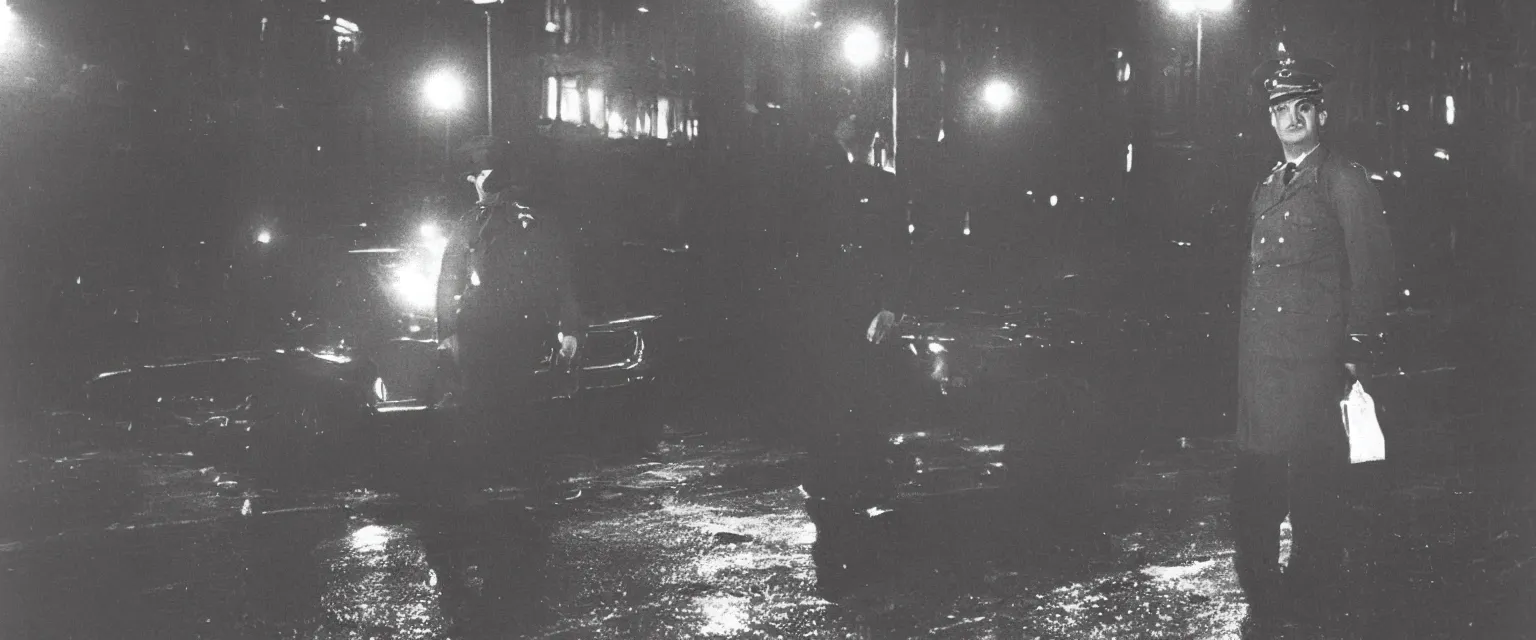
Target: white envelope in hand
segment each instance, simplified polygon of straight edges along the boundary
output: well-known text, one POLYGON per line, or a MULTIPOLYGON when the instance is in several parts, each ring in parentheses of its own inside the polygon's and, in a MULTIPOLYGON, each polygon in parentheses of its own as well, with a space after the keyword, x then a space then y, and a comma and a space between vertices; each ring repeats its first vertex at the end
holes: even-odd
POLYGON ((1360 383, 1356 381, 1345 399, 1340 401, 1344 425, 1349 440, 1351 464, 1385 460, 1385 444, 1372 397, 1365 391, 1360 383))

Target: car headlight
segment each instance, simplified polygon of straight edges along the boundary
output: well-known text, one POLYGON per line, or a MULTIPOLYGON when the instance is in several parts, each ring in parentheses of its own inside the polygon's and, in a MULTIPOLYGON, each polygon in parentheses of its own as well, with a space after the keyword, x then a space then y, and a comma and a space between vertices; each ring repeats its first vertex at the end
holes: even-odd
POLYGON ((437 284, 443 257, 448 245, 448 239, 438 231, 436 226, 428 224, 422 227, 422 238, 417 245, 417 249, 410 252, 408 260, 394 269, 392 287, 397 300, 407 311, 419 313, 430 313, 435 310, 436 302, 437 284))
POLYGON ((427 273, 428 269, 424 269, 417 265, 407 265, 396 270, 393 286, 396 294, 402 303, 413 311, 432 311, 436 304, 436 293, 437 283, 435 275, 427 273))

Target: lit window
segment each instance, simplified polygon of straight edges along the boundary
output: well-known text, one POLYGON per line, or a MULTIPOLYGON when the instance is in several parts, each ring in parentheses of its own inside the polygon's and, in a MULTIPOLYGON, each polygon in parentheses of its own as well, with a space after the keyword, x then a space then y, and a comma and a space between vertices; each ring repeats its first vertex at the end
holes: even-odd
POLYGON ((607 124, 610 138, 620 138, 625 137, 628 133, 628 123, 621 113, 616 110, 610 110, 607 116, 607 124))
POLYGON ((1126 172, 1128 173, 1132 171, 1133 165, 1133 144, 1128 144, 1125 159, 1126 157, 1126 172))
POLYGON ((581 95, 578 76, 562 77, 559 110, 559 120, 577 124, 581 123, 582 114, 580 101, 581 95))
POLYGON ((1117 62, 1117 80, 1122 83, 1126 83, 1130 81, 1132 72, 1130 62, 1122 59, 1117 62))
POLYGON ((588 111, 588 122, 595 125, 601 124, 606 121, 605 115, 606 111, 605 98, 603 91, 596 87, 589 87, 587 91, 588 111))
POLYGON ((1448 95, 1445 98, 1445 121, 1447 125, 1454 125, 1455 121, 1456 113, 1455 101, 1454 96, 1448 95))
POLYGON ((558 115, 559 91, 558 79, 553 76, 547 77, 546 90, 546 106, 545 117, 553 121, 558 115))
POLYGON ((670 137, 671 129, 670 121, 671 109, 671 101, 666 97, 659 97, 657 105, 658 110, 657 121, 657 129, 655 133, 658 137, 670 137))

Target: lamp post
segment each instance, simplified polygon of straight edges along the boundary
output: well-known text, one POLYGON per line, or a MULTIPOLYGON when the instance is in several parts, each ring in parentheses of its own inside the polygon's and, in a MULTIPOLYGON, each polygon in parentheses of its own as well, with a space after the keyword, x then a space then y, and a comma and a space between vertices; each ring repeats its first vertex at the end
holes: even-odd
POLYGON ((1197 35, 1194 96, 1195 106, 1198 111, 1201 104, 1201 81, 1203 62, 1203 18, 1206 13, 1224 12, 1232 7, 1232 0, 1170 0, 1170 5, 1175 12, 1182 14, 1194 13, 1196 19, 1197 35))
POLYGON ((494 75, 492 25, 492 18, 490 5, 500 4, 505 0, 471 0, 476 6, 484 6, 485 26, 486 78, 486 99, 487 135, 495 136, 494 121, 494 75))

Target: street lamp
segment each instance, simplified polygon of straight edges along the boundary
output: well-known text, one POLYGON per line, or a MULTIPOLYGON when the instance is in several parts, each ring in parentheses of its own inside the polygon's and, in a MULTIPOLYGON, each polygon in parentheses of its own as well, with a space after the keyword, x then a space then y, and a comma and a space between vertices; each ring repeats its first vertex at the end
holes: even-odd
POLYGON ((850 30, 844 39, 843 50, 846 59, 857 68, 864 68, 874 63, 880 56, 882 45, 881 39, 878 33, 868 26, 860 25, 850 30))
POLYGON ((451 160, 451 113, 463 106, 465 91, 462 83, 452 72, 441 70, 429 76, 423 88, 425 100, 430 107, 442 113, 445 125, 444 154, 444 171, 446 171, 451 160))
POLYGON ((464 98, 464 87, 460 80, 449 71, 439 71, 429 77, 424 86, 424 95, 429 106, 438 111, 450 112, 462 107, 464 98))
POLYGON ((1201 80, 1203 61, 1203 18, 1206 13, 1215 13, 1224 12, 1230 9, 1232 5, 1232 0, 1170 0, 1170 6, 1177 13, 1184 14, 1195 13, 1197 25, 1195 88, 1194 93, 1196 108, 1200 106, 1201 80))
POLYGON ((1002 112, 1013 104, 1017 93, 1016 89, 1006 81, 999 79, 995 79, 988 82, 983 89, 982 98, 986 105, 996 112, 1002 112))
POLYGON ((486 96, 487 134, 494 136, 493 68, 492 17, 489 5, 500 4, 505 0, 471 0, 476 5, 485 5, 485 37, 486 59, 486 96))
POLYGON ((0 46, 7 44, 10 40, 13 34, 15 18, 14 14, 8 3, 4 4, 0 4, 0 46))

